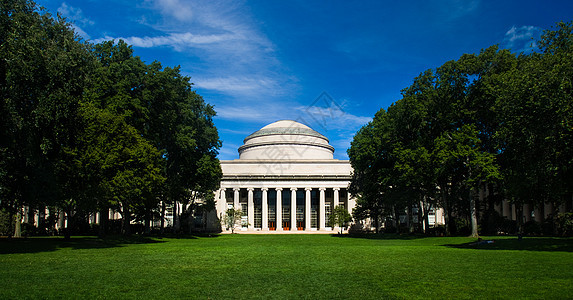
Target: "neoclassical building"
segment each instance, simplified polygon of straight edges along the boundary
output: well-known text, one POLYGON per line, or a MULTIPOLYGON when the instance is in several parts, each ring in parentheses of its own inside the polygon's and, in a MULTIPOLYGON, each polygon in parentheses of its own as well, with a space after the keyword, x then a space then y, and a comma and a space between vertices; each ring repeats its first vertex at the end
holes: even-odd
MULTIPOLYGON (((238 150, 240 159, 220 161, 223 174, 220 187, 216 194, 217 216, 223 216, 228 208, 235 207, 241 209, 243 216, 241 231, 254 232, 278 232, 317 231, 330 232, 336 229, 328 226, 328 217, 334 207, 341 205, 351 212, 356 202, 348 192, 352 169, 349 161, 333 159, 334 150, 326 137, 307 126, 292 120, 281 120, 268 125, 246 137, 242 146, 238 150)), ((223 231, 230 230, 223 227, 223 231)))

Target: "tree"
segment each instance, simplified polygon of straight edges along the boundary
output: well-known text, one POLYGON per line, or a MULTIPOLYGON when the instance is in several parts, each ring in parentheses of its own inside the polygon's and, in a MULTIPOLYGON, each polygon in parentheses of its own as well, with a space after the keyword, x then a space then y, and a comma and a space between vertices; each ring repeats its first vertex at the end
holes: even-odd
POLYGON ((0 205, 18 215, 16 228, 19 228, 21 207, 26 205, 32 208, 38 208, 53 203, 62 196, 59 187, 56 166, 62 158, 62 150, 64 146, 73 144, 77 122, 77 108, 95 62, 89 51, 89 45, 85 43, 75 34, 70 25, 61 18, 55 19, 37 7, 33 1, 17 0, 7 0, 0 3, 0 156, 0 205))
POLYGON ((163 68, 158 61, 147 65, 138 57, 133 55, 133 49, 121 40, 116 43, 109 41, 96 45, 94 52, 100 63, 97 73, 99 79, 89 91, 91 101, 96 107, 109 110, 115 114, 123 116, 128 124, 133 127, 161 153, 163 175, 166 179, 162 188, 163 200, 174 204, 181 203, 184 210, 175 215, 178 225, 189 224, 197 198, 204 199, 207 195, 217 189, 222 173, 217 156, 221 143, 212 119, 216 115, 213 107, 205 103, 201 96, 194 92, 189 77, 181 76, 179 68, 163 68))
POLYGON ((340 229, 340 234, 342 234, 344 229, 344 227, 348 227, 348 223, 352 221, 352 217, 345 207, 340 205, 334 208, 329 217, 328 224, 332 227, 338 226, 340 229))
POLYGON ((221 219, 223 223, 223 226, 228 229, 231 229, 232 233, 233 235, 234 233, 236 225, 237 226, 241 226, 242 224, 242 218, 243 214, 241 210, 232 207, 227 209, 224 215, 221 219))
MULTIPOLYGON (((475 198, 477 191, 484 182, 490 182, 493 180, 501 178, 499 167, 495 162, 495 155, 481 150, 477 130, 474 125, 464 125, 458 130, 451 132, 446 132, 436 140, 436 155, 443 167, 442 172, 453 172, 457 173, 457 178, 462 178, 460 184, 466 188, 469 192, 468 201, 470 210, 471 230, 471 235, 478 238, 478 231, 477 208, 475 198)), ((455 181, 451 184, 457 184, 455 181)))
MULTIPOLYGON (((90 205, 92 210, 99 208, 105 210, 112 208, 120 212, 123 219, 123 234, 130 234, 129 227, 132 214, 143 207, 158 207, 159 200, 156 196, 165 179, 161 171, 161 154, 132 127, 125 122, 123 117, 115 115, 105 110, 98 109, 89 104, 85 104, 82 108, 82 115, 84 119, 84 130, 78 139, 77 147, 68 150, 71 161, 75 162, 75 175, 83 178, 83 185, 90 194, 77 195, 80 199, 83 206, 90 205)), ((73 215, 73 206, 68 205, 68 214, 73 215)))

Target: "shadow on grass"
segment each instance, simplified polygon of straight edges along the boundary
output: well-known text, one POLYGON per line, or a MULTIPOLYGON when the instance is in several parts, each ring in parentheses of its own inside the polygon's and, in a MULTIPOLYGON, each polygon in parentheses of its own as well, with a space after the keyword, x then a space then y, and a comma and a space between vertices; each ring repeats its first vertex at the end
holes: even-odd
POLYGON ((550 251, 573 252, 573 239, 569 238, 553 238, 549 237, 543 238, 530 238, 524 237, 521 241, 516 238, 496 239, 494 238, 490 239, 492 243, 483 242, 479 243, 474 242, 461 244, 447 244, 442 246, 454 248, 463 249, 492 250, 514 250, 537 251, 550 251))
POLYGON ((0 239, 0 254, 29 253, 33 253, 54 251, 65 248, 78 249, 95 249, 121 247, 130 244, 139 244, 164 243, 164 241, 158 240, 153 238, 137 236, 125 237, 120 236, 118 237, 112 237, 101 239, 94 237, 72 237, 69 241, 61 237, 46 237, 32 238, 10 239, 0 239))
POLYGON ((430 237, 425 235, 419 234, 389 234, 381 233, 377 234, 373 233, 356 233, 352 234, 332 234, 331 237, 346 238, 372 239, 381 240, 411 240, 427 238, 430 237))
POLYGON ((221 236, 221 234, 215 233, 203 233, 183 234, 175 234, 168 233, 168 234, 159 235, 155 236, 155 235, 152 236, 158 239, 166 238, 177 239, 187 239, 208 238, 215 238, 221 236))

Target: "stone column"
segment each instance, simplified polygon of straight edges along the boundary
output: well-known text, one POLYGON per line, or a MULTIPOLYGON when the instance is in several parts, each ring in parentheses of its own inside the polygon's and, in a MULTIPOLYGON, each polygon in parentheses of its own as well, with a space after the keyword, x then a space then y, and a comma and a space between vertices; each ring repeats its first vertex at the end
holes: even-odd
POLYGON ((325 230, 325 226, 326 222, 325 217, 325 192, 326 188, 319 188, 320 193, 319 202, 319 215, 318 224, 319 230, 325 230))
POLYGON ((248 229, 252 230, 253 228, 254 230, 254 208, 253 193, 254 189, 252 188, 247 188, 248 194, 248 203, 247 215, 248 229))
POLYGON ((240 188, 233 188, 234 193, 234 197, 233 208, 236 210, 241 208, 239 204, 239 196, 240 188))
MULTIPOLYGON (((337 188, 333 188, 333 203, 332 212, 338 205, 339 207, 339 194, 340 188, 336 187, 337 188)), ((340 229, 339 228, 339 227, 335 225, 334 225, 332 229, 335 231, 340 229)))
POLYGON ((507 217, 510 221, 511 220, 513 219, 511 211, 511 207, 509 201, 505 200, 502 200, 502 212, 501 216, 503 217, 507 217))
POLYGON ((305 230, 311 230, 311 192, 312 188, 305 188, 305 230))
MULTIPOLYGON (((534 206, 534 220, 537 222, 542 222, 543 218, 543 216, 542 211, 540 206, 534 206)), ((540 204, 543 205, 545 204, 540 204)))
POLYGON ((527 222, 531 220, 531 211, 529 207, 529 204, 524 204, 523 207, 523 216, 520 217, 524 218, 524 222, 527 222))
POLYGON ((282 222, 282 188, 276 188, 276 231, 283 231, 282 222))
POLYGON ((554 213, 554 207, 553 203, 549 202, 547 203, 545 203, 544 211, 545 215, 544 217, 547 218, 551 215, 555 214, 554 213))
POLYGON ((353 209, 356 205, 356 201, 355 201, 350 193, 347 188, 347 209, 350 214, 352 214, 353 209))
POLYGON ((339 194, 340 188, 333 188, 334 195, 333 198, 333 205, 332 209, 333 211, 336 206, 339 206, 339 194))
POLYGON ((217 207, 218 207, 217 215, 218 213, 217 217, 219 217, 219 213, 220 214, 225 212, 227 208, 226 197, 226 190, 225 188, 221 188, 220 190, 218 203, 217 207))
POLYGON ((296 194, 297 188, 291 188, 291 231, 295 231, 297 230, 296 215, 296 204, 297 206, 296 199, 296 194))
POLYGON ((262 209, 261 207, 262 213, 262 230, 268 230, 268 198, 267 194, 268 188, 262 188, 262 209))

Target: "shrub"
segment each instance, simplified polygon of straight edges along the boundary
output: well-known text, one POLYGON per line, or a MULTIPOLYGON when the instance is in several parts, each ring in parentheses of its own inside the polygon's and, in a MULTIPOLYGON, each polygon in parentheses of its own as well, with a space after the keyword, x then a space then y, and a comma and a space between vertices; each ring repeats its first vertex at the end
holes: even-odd
POLYGON ((556 217, 555 219, 556 233, 562 236, 572 236, 573 234, 573 213, 568 212, 570 213, 559 213, 556 217))
POLYGON ((14 232, 14 220, 15 220, 14 216, 10 217, 10 213, 5 209, 1 209, 0 212, 0 236, 11 236, 14 232))
POLYGON ((536 235, 541 233, 541 227, 539 223, 533 220, 526 222, 523 226, 523 232, 526 234, 532 235, 536 235))
POLYGON ((507 234, 516 234, 518 230, 517 221, 508 219, 505 216, 502 223, 502 224, 499 230, 499 232, 507 234))

